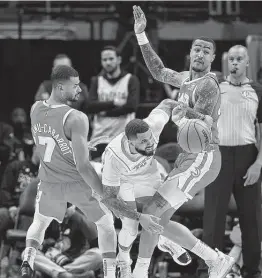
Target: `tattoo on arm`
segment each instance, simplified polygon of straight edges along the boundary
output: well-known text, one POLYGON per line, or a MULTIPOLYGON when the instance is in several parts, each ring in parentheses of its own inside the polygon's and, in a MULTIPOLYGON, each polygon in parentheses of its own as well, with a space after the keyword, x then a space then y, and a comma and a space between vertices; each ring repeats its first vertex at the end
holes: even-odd
POLYGON ((175 101, 171 99, 165 99, 154 109, 160 109, 164 111, 164 112, 168 114, 167 115, 171 116, 172 112, 172 110, 176 107, 178 103, 175 101))
POLYGON ((114 211, 118 214, 122 215, 122 216, 136 220, 139 220, 140 215, 141 214, 136 211, 128 206, 122 199, 118 199, 117 196, 119 192, 120 187, 108 186, 104 186, 104 195, 102 200, 100 201, 104 204, 111 210, 114 212, 114 211))
POLYGON ((147 66, 153 77, 154 78, 159 81, 178 87, 180 87, 180 86, 182 82, 182 74, 179 73, 170 69, 166 68, 165 67, 161 59, 160 58, 153 49, 149 43, 148 44, 142 45, 140 47, 145 61, 147 66))
POLYGON ((199 119, 203 120, 205 118, 205 114, 211 116, 219 98, 219 88, 215 81, 210 78, 206 78, 199 89, 199 93, 197 101, 193 109, 187 109, 186 117, 192 119, 199 119))

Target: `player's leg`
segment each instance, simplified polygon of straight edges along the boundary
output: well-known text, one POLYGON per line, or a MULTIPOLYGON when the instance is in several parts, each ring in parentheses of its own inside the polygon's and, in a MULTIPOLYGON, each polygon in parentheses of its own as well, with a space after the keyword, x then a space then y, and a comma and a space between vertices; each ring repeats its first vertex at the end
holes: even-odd
POLYGON ((98 240, 99 248, 102 253, 103 258, 104 274, 104 278, 115 278, 116 264, 116 249, 117 239, 116 232, 114 226, 114 221, 112 213, 101 203, 96 199, 92 195, 92 191, 90 187, 86 184, 82 182, 75 182, 77 183, 67 186, 66 193, 66 197, 69 202, 77 206, 84 214, 88 219, 96 224, 98 233, 98 240))
MULTIPOLYGON (((130 272, 131 274, 131 269, 129 272, 130 266, 130 251, 132 247, 132 245, 137 236, 138 232, 138 228, 139 222, 135 220, 127 218, 126 219, 125 217, 121 219, 122 223, 122 227, 119 233, 118 238, 118 244, 119 250, 118 257, 118 261, 123 262, 128 265, 129 270, 125 271, 126 273, 130 272)), ((129 207, 137 211, 137 207, 135 197, 134 185, 130 183, 121 183, 119 194, 119 197, 124 200, 129 207)), ((122 276, 125 277, 122 272, 122 276)), ((121 269, 121 264, 120 267, 121 269)), ((127 268, 126 266, 125 269, 127 268)))
MULTIPOLYGON (((212 175, 209 173, 212 168, 211 166, 215 164, 213 160, 212 154, 203 153, 200 157, 193 157, 186 160, 169 177, 169 178, 160 188, 146 208, 146 213, 153 214, 161 218, 161 224, 164 225, 165 229, 164 235, 175 241, 179 242, 182 246, 190 250, 197 255, 205 260, 212 267, 210 277, 223 277, 224 273, 228 272, 228 268, 230 268, 232 264, 231 258, 226 257, 220 253, 216 252, 194 237, 192 233, 185 227, 178 223, 172 222, 168 222, 173 212, 191 197, 204 187, 214 180, 219 170, 216 169, 212 175), (220 257, 223 256, 223 269, 221 269, 220 257), (193 186, 197 183, 198 185, 198 189, 193 186), (199 171, 195 171, 197 166, 199 171), (220 276, 216 276, 220 272, 220 276)), ((139 259, 134 271, 135 278, 140 276, 147 277, 147 266, 149 266, 151 256, 153 252, 156 241, 156 236, 143 231, 141 236, 139 252, 139 259)))
POLYGON ((27 232, 26 241, 26 247, 24 253, 23 263, 21 268, 22 276, 24 278, 30 278, 32 274, 31 274, 34 267, 34 262, 36 255, 37 251, 43 242, 46 230, 50 224, 53 219, 55 219, 60 222, 63 220, 66 209, 66 203, 63 199, 63 196, 61 188, 62 185, 56 184, 49 184, 41 182, 38 187, 38 190, 36 198, 36 204, 34 216, 33 221, 29 228, 27 232))

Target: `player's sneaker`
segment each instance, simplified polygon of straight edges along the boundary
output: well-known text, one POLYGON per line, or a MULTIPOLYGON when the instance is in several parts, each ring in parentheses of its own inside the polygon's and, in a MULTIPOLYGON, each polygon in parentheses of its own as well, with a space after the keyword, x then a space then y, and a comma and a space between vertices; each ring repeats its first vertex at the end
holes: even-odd
POLYGON ((225 278, 226 276, 230 271, 235 263, 235 262, 234 258, 224 254, 218 250, 216 248, 217 255, 218 253, 218 257, 215 262, 210 262, 209 267, 209 278, 225 278))
POLYGON ((27 261, 24 261, 22 264, 21 268, 21 272, 22 278, 32 278, 34 273, 34 272, 27 261))
POLYGON ((118 257, 117 260, 117 267, 118 269, 117 274, 117 278, 132 278, 132 274, 131 269, 132 260, 128 261, 130 262, 120 261, 118 257))
POLYGON ((241 274, 241 270, 239 265, 238 264, 234 264, 231 270, 227 275, 226 278, 242 278, 241 274))
POLYGON ((164 252, 168 252, 172 257, 175 262, 180 265, 185 266, 191 263, 192 261, 192 259, 189 253, 183 248, 179 245, 170 240, 165 237, 161 236, 159 236, 158 247, 160 250, 164 252))
POLYGON ((146 268, 145 271, 137 272, 139 271, 134 271, 132 275, 134 275, 130 277, 135 278, 149 278, 148 271, 146 268))

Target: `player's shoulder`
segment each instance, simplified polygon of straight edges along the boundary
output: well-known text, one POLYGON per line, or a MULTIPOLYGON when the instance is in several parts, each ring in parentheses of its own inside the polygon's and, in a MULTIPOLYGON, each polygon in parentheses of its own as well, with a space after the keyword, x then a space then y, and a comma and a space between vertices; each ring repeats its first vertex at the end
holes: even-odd
POLYGON ((190 72, 188 71, 183 71, 178 73, 182 82, 182 83, 188 80, 190 76, 190 72))
POLYGON ((42 101, 36 101, 32 106, 30 110, 30 115, 32 115, 32 114, 35 110, 38 104, 42 103, 42 101))
POLYGON ((72 109, 67 117, 66 122, 65 120, 65 125, 68 127, 81 127, 79 128, 86 126, 89 122, 88 118, 86 114, 78 110, 74 109, 72 109))
POLYGON ((215 73, 210 72, 208 73, 200 79, 200 82, 202 86, 201 88, 205 89, 206 90, 210 90, 219 89, 219 83, 215 73))

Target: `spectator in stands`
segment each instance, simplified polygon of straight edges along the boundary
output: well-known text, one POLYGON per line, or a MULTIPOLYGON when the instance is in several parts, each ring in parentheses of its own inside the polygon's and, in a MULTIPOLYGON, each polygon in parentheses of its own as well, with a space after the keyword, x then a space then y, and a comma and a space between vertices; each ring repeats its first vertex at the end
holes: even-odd
POLYGON ((25 110, 22 108, 14 108, 11 114, 11 125, 13 126, 14 130, 14 134, 16 141, 15 139, 14 152, 12 159, 16 159, 25 160, 24 156, 26 151, 25 149, 32 146, 34 144, 32 135, 31 130, 30 124, 28 124, 27 116, 25 110))
POLYGON ((35 150, 33 154, 30 159, 22 161, 16 160, 9 163, 6 168, 4 172, 0 188, 0 235, 2 236, 7 229, 13 226, 14 222, 14 218, 16 214, 19 202, 20 195, 24 190, 26 186, 30 183, 32 179, 36 178, 38 171, 39 163, 39 159, 35 150))
MULTIPOLYGON (((140 89, 139 81, 137 77, 121 69, 121 57, 117 49, 113 46, 105 46, 101 52, 101 62, 103 70, 99 75, 92 78, 90 90, 90 99, 88 105, 88 113, 94 113, 92 139, 105 135, 112 137, 116 136, 125 130, 124 129, 127 122, 134 118, 139 103, 140 89)), ((104 148, 99 151, 103 152, 104 148)))
MULTIPOLYGON (((51 93, 52 89, 52 84, 51 80, 46 80, 41 83, 35 96, 35 101, 48 99, 51 93)), ((87 87, 84 83, 80 82, 80 87, 82 91, 80 95, 79 100, 75 103, 68 103, 70 106, 81 111, 82 111, 87 104, 88 100, 88 91, 87 87)), ((65 54, 58 54, 54 59, 53 63, 53 67, 55 67, 59 65, 66 65, 71 66, 72 64, 71 59, 65 54)))
POLYGON ((59 229, 53 229, 51 238, 46 237, 42 246, 41 251, 38 251, 35 262, 35 270, 48 275, 53 278, 75 278, 80 277, 91 278, 95 278, 94 273, 102 267, 102 255, 98 248, 97 233, 96 226, 91 222, 87 220, 85 216, 76 210, 74 206, 70 206, 67 210, 63 223, 59 225, 59 229))
POLYGON ((0 180, 1 182, 3 172, 14 150, 15 140, 14 136, 14 132, 13 127, 6 123, 2 122, 0 122, 0 180))
MULTIPOLYGON (((233 192, 236 201, 242 235, 243 265, 241 272, 243 278, 261 278, 261 274, 259 268, 261 248, 261 187, 258 181, 260 176, 262 163, 262 144, 261 139, 258 145, 259 150, 255 147, 256 142, 255 131, 257 119, 261 133, 262 129, 262 96, 261 85, 256 84, 247 78, 246 71, 249 64, 249 60, 247 49, 244 46, 238 45, 231 47, 228 53, 228 65, 230 74, 225 81, 220 84, 221 92, 221 114, 218 122, 221 156, 222 154, 222 164, 220 173, 216 180, 205 189, 205 206, 203 224, 203 241, 212 247, 223 248, 223 238, 225 230, 225 221, 230 197, 233 192)), ((207 271, 200 269, 200 277, 208 277, 207 271)))

